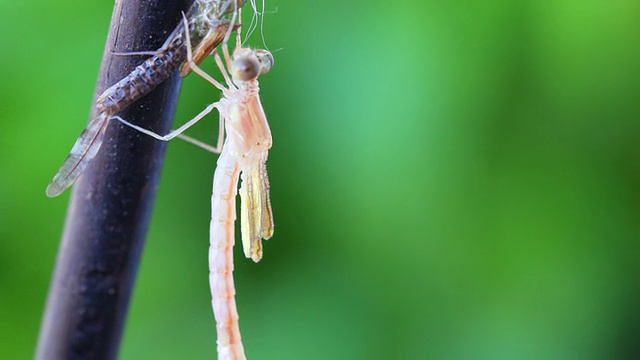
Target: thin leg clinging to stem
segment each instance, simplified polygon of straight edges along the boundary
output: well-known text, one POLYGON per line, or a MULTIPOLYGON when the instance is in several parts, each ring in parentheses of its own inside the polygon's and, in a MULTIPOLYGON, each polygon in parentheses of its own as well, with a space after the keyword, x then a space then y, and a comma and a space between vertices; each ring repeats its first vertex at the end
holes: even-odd
POLYGON ((162 50, 157 50, 153 51, 146 51, 126 52, 113 52, 111 53, 115 56, 154 56, 162 52, 162 50))
MULTIPOLYGON (((160 48, 156 50, 144 51, 122 52, 112 52, 113 55, 120 56, 154 56, 163 52, 167 50, 174 39, 170 36, 168 37, 160 48)), ((187 40, 189 37, 188 30, 189 26, 187 21, 185 24, 185 32, 187 36, 187 40)), ((184 18, 184 12, 182 12, 184 18)))
POLYGON ((205 116, 212 111, 213 108, 217 108, 219 103, 215 103, 210 105, 194 118, 179 128, 163 136, 152 131, 133 124, 118 116, 114 116, 110 119, 114 119, 134 129, 161 141, 169 141, 176 137, 195 145, 205 150, 216 154, 220 154, 223 145, 224 135, 224 119, 221 113, 219 117, 219 131, 217 143, 215 147, 183 134, 182 133, 205 116))
POLYGON ((219 117, 219 130, 217 143, 215 147, 193 138, 183 134, 179 134, 177 137, 190 143, 200 147, 201 148, 216 154, 220 154, 222 150, 224 138, 224 117, 220 112, 219 117))
MULTIPOLYGON (((230 74, 231 66, 228 47, 228 41, 231 35, 231 34, 228 30, 222 43, 222 50, 224 57, 225 55, 226 67, 223 63, 221 58, 217 50, 214 54, 215 61, 223 76, 227 85, 231 89, 236 90, 237 88, 236 84, 231 80, 229 74, 230 74)), ((235 18, 235 12, 230 23, 234 25, 235 18)), ((237 31, 237 44, 239 41, 240 31, 237 31)), ((240 14, 241 19, 241 10, 239 10, 240 14)))
MULTIPOLYGON (((224 39, 222 43, 222 48, 223 54, 225 58, 227 69, 231 69, 230 53, 229 55, 228 44, 228 39, 229 41, 231 34, 231 30, 230 32, 228 28, 224 39)), ((235 24, 236 16, 238 14, 241 20, 241 9, 237 9, 237 3, 234 2, 234 12, 231 19, 231 24, 235 24)), ((239 30, 237 33, 237 42, 239 42, 240 32, 239 30)))
MULTIPOLYGON (((184 124, 177 129, 172 131, 165 135, 160 135, 152 131, 133 124, 129 122, 117 115, 111 118, 117 120, 126 125, 139 131, 156 139, 163 141, 168 141, 178 136, 208 114, 216 107, 219 111, 220 103, 219 101, 208 106, 195 117, 184 124)), ((221 143, 220 139, 218 142, 221 143)))
POLYGON ((227 70, 226 70, 221 58, 220 57, 217 51, 215 54, 214 52, 214 57, 215 61, 221 72, 229 89, 237 90, 237 87, 230 78, 227 70))
MULTIPOLYGON (((203 70, 194 62, 192 49, 191 48, 190 37, 187 33, 186 39, 187 57, 187 61, 190 67, 193 71, 212 84, 217 88, 222 91, 225 97, 228 93, 228 89, 224 87, 221 83, 216 80, 203 70)), ((183 20, 186 27, 188 24, 188 20, 183 12, 183 20)), ((234 28, 233 27, 233 22, 231 22, 230 29, 234 28)), ((230 32, 227 29, 227 34, 230 32)), ((225 40, 226 38, 227 35, 225 35, 225 40)))
POLYGON ((187 142, 197 146, 207 151, 211 152, 215 154, 220 154, 221 150, 221 146, 215 147, 212 146, 201 141, 183 134, 181 134, 177 136, 177 137, 187 142))

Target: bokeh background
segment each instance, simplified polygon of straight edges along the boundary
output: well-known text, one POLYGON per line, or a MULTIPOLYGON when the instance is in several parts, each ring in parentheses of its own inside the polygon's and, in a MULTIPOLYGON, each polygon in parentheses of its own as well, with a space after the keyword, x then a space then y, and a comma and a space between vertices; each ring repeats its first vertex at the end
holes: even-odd
MULTIPOLYGON (((255 359, 640 359, 640 2, 635 0, 443 1, 367 2, 268 0, 263 37, 275 54, 276 67, 261 79, 262 97, 275 140, 269 161, 276 231, 259 265, 244 259, 236 248, 236 278, 241 325, 248 355, 255 359)), ((0 359, 27 359, 33 356, 70 192, 51 200, 43 192, 86 123, 112 12, 113 0, 4 1, 0 1, 0 120, 0 359)), ((207 258, 211 179, 217 157, 178 140, 170 144, 123 341, 120 359, 207 359, 215 357, 215 329, 209 301, 207 258)), ((184 123, 220 94, 200 78, 185 79, 176 121, 184 123)), ((213 140, 217 123, 215 115, 188 133, 198 138, 213 140)), ((261 34, 254 33, 248 43, 262 47, 261 34)))

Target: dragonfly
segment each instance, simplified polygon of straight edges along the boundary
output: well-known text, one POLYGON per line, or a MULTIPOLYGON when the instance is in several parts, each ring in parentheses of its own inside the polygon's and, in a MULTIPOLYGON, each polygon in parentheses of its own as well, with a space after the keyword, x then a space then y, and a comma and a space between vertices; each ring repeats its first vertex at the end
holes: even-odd
MULTIPOLYGON (((138 66, 127 76, 104 91, 96 101, 97 116, 92 119, 77 140, 63 164, 46 189, 47 196, 52 197, 58 196, 74 183, 98 152, 101 146, 109 120, 116 114, 147 94, 169 77, 180 66, 182 76, 188 75, 190 67, 186 67, 187 43, 195 47, 192 62, 200 63, 222 40, 231 27, 224 17, 236 8, 242 7, 247 0, 197 0, 187 13, 188 22, 181 21, 167 39, 161 48, 151 53, 151 57, 138 66)), ((149 54, 149 52, 129 53, 132 54, 149 54)))
POLYGON ((221 83, 199 68, 194 59, 191 47, 187 46, 187 63, 192 69, 222 92, 222 98, 208 106, 196 116, 182 126, 166 135, 161 135, 131 123, 118 116, 113 117, 120 122, 154 138, 165 141, 180 137, 219 155, 214 173, 212 194, 209 255, 210 283, 214 316, 216 321, 218 359, 237 360, 246 358, 239 328, 239 318, 235 298, 235 288, 233 276, 233 247, 235 242, 234 225, 236 218, 236 199, 239 179, 243 179, 240 187, 241 207, 241 236, 245 256, 258 263, 263 254, 262 241, 271 238, 274 232, 274 224, 269 192, 270 188, 266 165, 269 150, 272 145, 271 131, 260 99, 258 77, 271 69, 274 63, 273 55, 268 50, 244 48, 241 42, 240 30, 237 31, 235 48, 231 57, 228 48, 228 40, 232 31, 230 26, 220 49, 213 53, 216 63, 223 75, 226 86, 221 83), (216 147, 211 146, 182 134, 187 129, 214 110, 219 110, 220 130, 216 147), (224 64, 219 52, 224 55, 224 64))

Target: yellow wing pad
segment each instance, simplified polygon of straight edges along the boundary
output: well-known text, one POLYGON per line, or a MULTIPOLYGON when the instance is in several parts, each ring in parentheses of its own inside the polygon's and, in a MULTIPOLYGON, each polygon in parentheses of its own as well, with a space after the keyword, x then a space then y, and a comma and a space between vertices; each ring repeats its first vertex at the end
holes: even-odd
POLYGON ((266 166, 266 156, 264 161, 257 162, 242 171, 242 184, 240 189, 241 203, 241 233, 244 252, 246 257, 258 262, 262 257, 262 239, 267 240, 272 237, 274 230, 274 224, 269 192, 270 189, 266 166))

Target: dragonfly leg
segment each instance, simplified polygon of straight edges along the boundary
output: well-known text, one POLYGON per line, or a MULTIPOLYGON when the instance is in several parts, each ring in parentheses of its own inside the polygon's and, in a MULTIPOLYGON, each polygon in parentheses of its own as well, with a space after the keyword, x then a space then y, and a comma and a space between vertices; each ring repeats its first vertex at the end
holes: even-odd
MULTIPOLYGON (((241 21, 241 9, 238 9, 237 0, 234 3, 234 11, 231 19, 230 24, 224 39, 222 43, 222 49, 226 64, 228 70, 231 68, 231 63, 229 51, 228 46, 228 41, 231 35, 231 31, 233 28, 236 20, 236 16, 239 15, 241 21)), ((237 29, 237 42, 241 41, 240 40, 240 35, 241 29, 237 29)))
POLYGON ((214 109, 220 107, 220 102, 216 102, 208 106, 195 117, 184 124, 177 129, 173 130, 169 133, 165 135, 160 135, 152 131, 133 124, 120 117, 116 115, 111 117, 111 119, 114 119, 130 127, 154 138, 163 141, 168 141, 178 136, 183 132, 200 120, 214 109))
MULTIPOLYGON (((118 56, 155 56, 165 52, 171 42, 172 40, 173 42, 173 38, 174 37, 170 36, 165 40, 165 42, 160 48, 156 50, 144 51, 122 52, 112 52, 113 55, 118 56)), ((186 26, 188 27, 188 23, 186 26)))
POLYGON ((112 55, 117 56, 153 56, 157 55, 161 53, 161 50, 157 50, 153 51, 147 51, 127 52, 112 52, 112 55))
POLYGON ((224 78, 227 85, 230 89, 237 89, 236 85, 232 82, 230 78, 229 73, 225 67, 220 56, 217 51, 214 54, 214 58, 218 67, 220 70, 224 78))
POLYGON ((179 134, 177 137, 210 152, 217 154, 221 154, 223 144, 224 136, 224 118, 221 112, 219 115, 219 130, 217 144, 215 147, 193 138, 183 134, 179 134))
POLYGON ((190 67, 193 71, 212 84, 217 88, 223 92, 223 94, 228 92, 227 88, 203 70, 197 65, 193 59, 193 54, 191 45, 190 36, 188 33, 188 21, 185 14, 183 12, 183 19, 185 26, 186 37, 187 57, 187 61, 190 67))

